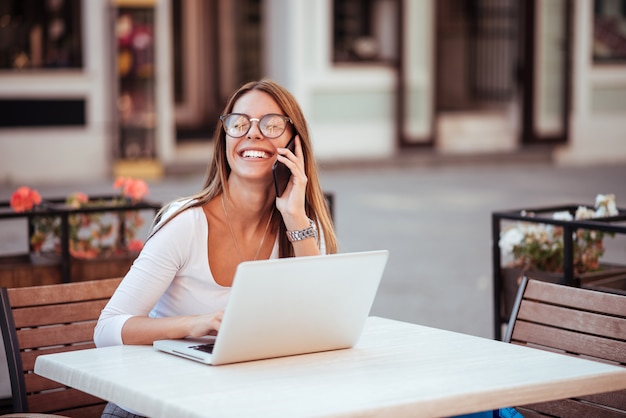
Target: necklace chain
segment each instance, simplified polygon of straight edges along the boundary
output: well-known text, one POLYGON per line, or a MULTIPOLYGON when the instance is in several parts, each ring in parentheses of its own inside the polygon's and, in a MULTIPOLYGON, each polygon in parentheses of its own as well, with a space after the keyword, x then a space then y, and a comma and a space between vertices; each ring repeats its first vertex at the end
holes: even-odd
MULTIPOLYGON (((221 201, 226 220, 237 252, 240 259, 240 261, 245 261, 243 257, 232 227, 225 204, 224 200, 224 196, 222 193, 221 197, 221 201)), ((257 260, 269 229, 269 226, 273 217, 274 210, 272 209, 270 216, 266 225, 265 230, 253 260, 257 260)))

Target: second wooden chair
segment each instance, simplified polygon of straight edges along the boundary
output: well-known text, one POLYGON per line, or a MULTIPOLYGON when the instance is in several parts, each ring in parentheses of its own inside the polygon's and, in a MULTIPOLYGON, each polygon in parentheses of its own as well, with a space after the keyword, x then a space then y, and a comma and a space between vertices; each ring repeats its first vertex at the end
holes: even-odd
MULTIPOLYGON (((626 366, 626 296, 561 285, 530 279, 525 277, 520 286, 509 324, 505 341, 599 361, 626 366)), ((626 390, 571 399, 516 407, 525 418, 540 417, 597 418, 626 416, 626 390)))
POLYGON ((114 292, 122 278, 108 279, 41 286, 0 289, 0 327, 4 341, 10 377, 14 412, 50 413, 73 417, 100 417, 106 403, 100 399, 39 376, 33 372, 35 361, 39 355, 90 348, 94 348, 93 337, 93 330, 101 311, 114 292))

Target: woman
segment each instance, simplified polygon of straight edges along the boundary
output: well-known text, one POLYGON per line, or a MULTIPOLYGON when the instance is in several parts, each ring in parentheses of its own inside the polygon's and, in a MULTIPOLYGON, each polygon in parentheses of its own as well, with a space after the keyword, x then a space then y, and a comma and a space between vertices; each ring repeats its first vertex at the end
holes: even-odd
MULTIPOLYGON (((267 79, 242 85, 228 101, 214 136, 214 150, 202 191, 190 197, 172 202, 158 213, 151 233, 142 251, 100 316, 93 336, 97 346, 128 344, 149 344, 158 339, 204 336, 218 332, 237 264, 249 260, 336 253, 337 245, 332 223, 320 185, 306 121, 296 100, 286 89, 267 79), (286 190, 277 197, 271 168, 277 159, 292 172, 286 190), (293 136, 295 141, 295 153, 284 147, 293 136)), ((109 404, 105 413, 114 414, 115 405, 109 404)))

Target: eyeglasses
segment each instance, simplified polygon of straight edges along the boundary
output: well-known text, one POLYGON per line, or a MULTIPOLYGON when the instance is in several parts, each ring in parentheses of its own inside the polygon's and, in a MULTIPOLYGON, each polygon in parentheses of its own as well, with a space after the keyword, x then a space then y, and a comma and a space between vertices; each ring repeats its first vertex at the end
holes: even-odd
POLYGON ((260 118, 250 118, 248 115, 239 113, 233 113, 220 116, 225 131, 230 137, 238 138, 247 134, 251 128, 252 122, 256 121, 260 131, 266 138, 276 138, 283 134, 287 126, 287 122, 292 123, 291 119, 286 116, 278 114, 269 114, 265 115, 260 118))

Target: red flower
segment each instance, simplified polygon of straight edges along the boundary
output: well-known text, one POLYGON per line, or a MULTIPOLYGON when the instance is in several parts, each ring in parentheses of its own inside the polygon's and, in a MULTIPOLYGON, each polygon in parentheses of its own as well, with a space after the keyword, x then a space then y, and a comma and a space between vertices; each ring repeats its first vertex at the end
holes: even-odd
POLYGON ((142 199, 149 194, 149 189, 147 184, 144 180, 140 179, 134 179, 126 177, 118 177, 115 181, 113 185, 114 189, 120 189, 124 197, 129 198, 134 201, 138 201, 142 199))
POLYGON ((140 240, 134 239, 128 243, 127 247, 130 252, 139 252, 142 250, 143 246, 143 242, 140 240))
POLYGON ((25 186, 22 186, 15 191, 11 197, 10 201, 10 205, 12 209, 16 212, 22 212, 30 210, 36 205, 40 204, 42 200, 40 194, 35 190, 29 188, 25 186))
POLYGON ((129 180, 126 185, 124 192, 125 196, 130 198, 135 201, 141 200, 144 197, 149 193, 148 187, 145 181, 140 179, 134 180, 129 180))

